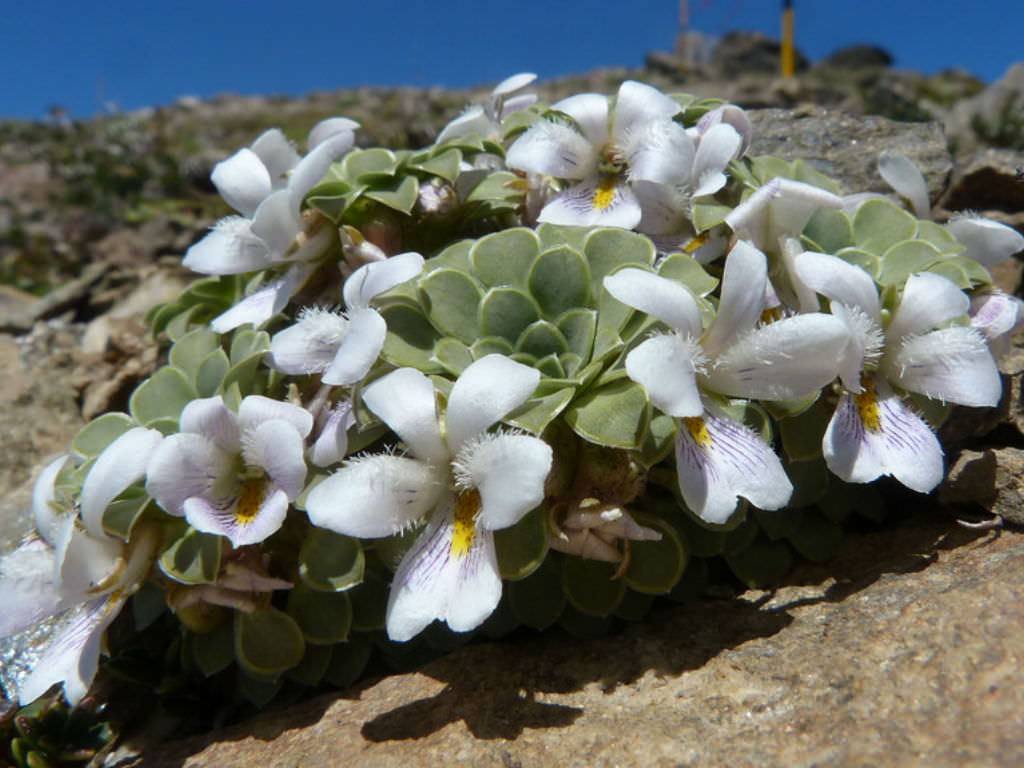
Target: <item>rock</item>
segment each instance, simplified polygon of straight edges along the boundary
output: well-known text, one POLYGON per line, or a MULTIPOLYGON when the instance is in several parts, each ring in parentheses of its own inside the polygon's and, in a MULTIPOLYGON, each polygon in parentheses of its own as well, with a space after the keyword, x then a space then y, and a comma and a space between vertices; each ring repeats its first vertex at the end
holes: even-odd
POLYGON ((1012 447, 1000 447, 980 451, 966 450, 962 452, 948 474, 939 492, 939 497, 943 504, 958 506, 979 506, 989 513, 1002 517, 1005 521, 1024 526, 1024 450, 1012 447))
POLYGON ((891 189, 877 172, 877 160, 882 150, 887 149, 907 156, 920 169, 928 183, 930 197, 936 200, 946 186, 953 164, 939 123, 903 123, 879 117, 864 117, 831 110, 812 108, 808 110, 786 110, 774 109, 752 110, 749 115, 754 127, 754 137, 748 155, 772 154, 791 161, 801 157, 818 170, 838 180, 846 193, 865 192, 892 193, 891 189))
POLYGON ((948 190, 939 204, 949 211, 970 210, 1018 228, 1024 227, 1024 181, 1018 178, 1016 170, 1024 165, 1024 146, 1019 150, 987 148, 977 150, 957 161, 957 168, 948 190))
POLYGON ((1019 62, 1011 65, 1001 78, 978 94, 955 104, 947 118, 947 133, 965 150, 971 150, 982 144, 1024 149, 1024 122, 1020 119, 1024 106, 1024 62, 1019 62))
POLYGON ((583 641, 552 633, 466 647, 413 673, 397 675, 261 716, 218 733, 153 749, 132 765, 138 768, 274 765, 418 766, 455 765, 534 766, 698 765, 795 766, 1020 765, 1024 752, 1019 717, 1024 708, 1024 632, 1024 535, 1007 531, 998 536, 978 535, 925 516, 877 533, 850 537, 837 561, 825 566, 805 567, 775 593, 749 592, 729 602, 700 601, 658 611, 643 622, 597 640, 583 641))
POLYGON ((815 65, 815 67, 846 69, 881 68, 887 68, 892 65, 893 59, 889 52, 878 46, 866 44, 854 44, 837 50, 815 65))
MULTIPOLYGON (((777 76, 780 72, 780 42, 755 32, 734 31, 726 34, 711 53, 711 67, 717 77, 729 78, 748 73, 773 74, 777 76)), ((803 54, 794 50, 795 68, 798 73, 807 69, 808 63, 803 54)))

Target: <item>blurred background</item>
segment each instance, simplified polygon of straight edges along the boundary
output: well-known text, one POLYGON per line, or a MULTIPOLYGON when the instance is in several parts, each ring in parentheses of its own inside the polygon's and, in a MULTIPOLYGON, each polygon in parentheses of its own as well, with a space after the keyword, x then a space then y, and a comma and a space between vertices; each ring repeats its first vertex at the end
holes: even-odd
MULTIPOLYGON (((516 71, 534 71, 545 79, 607 67, 640 68, 651 51, 673 52, 680 31, 695 33, 687 54, 692 65, 708 60, 716 42, 734 29, 752 32, 779 39, 782 0, 637 0, 629 3, 535 0, 501 3, 470 1, 378 0, 372 3, 313 0, 291 4, 261 0, 177 0, 157 4, 111 0, 86 5, 65 0, 42 3, 26 0, 5 0, 0 15, 0 118, 42 119, 55 110, 74 118, 169 104, 184 96, 206 99, 218 93, 291 95, 368 85, 460 88, 495 82, 516 71)), ((1024 4, 1013 0, 794 0, 793 9, 795 47, 811 65, 852 44, 874 44, 890 54, 893 67, 930 74, 959 67, 987 84, 999 78, 1013 61, 1024 58, 1024 4)))

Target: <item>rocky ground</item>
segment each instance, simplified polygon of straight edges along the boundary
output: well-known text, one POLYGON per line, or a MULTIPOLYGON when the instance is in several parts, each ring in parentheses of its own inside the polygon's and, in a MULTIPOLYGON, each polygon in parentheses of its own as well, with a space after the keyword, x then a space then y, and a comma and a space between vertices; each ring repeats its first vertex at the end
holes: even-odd
MULTIPOLYGON (((728 601, 704 600, 658 611, 645 622, 592 642, 554 634, 468 647, 413 673, 376 680, 199 739, 154 747, 155 731, 135 735, 117 763, 149 766, 316 765, 605 765, 1018 765, 1024 758, 1024 611, 1017 597, 1024 583, 1024 534, 1019 532, 1024 476, 1023 356, 1018 353, 1004 364, 1006 397, 997 414, 963 414, 946 432, 953 475, 939 494, 897 525, 849 537, 836 562, 801 568, 774 593, 748 592, 728 601), (1004 515, 1011 529, 977 533, 956 526, 954 515, 981 517, 990 511, 1004 515)), ((108 409, 124 409, 126 396, 159 362, 138 321, 146 306, 176 293, 188 278, 178 266, 182 254, 225 209, 207 180, 212 165, 275 124, 299 141, 319 118, 341 113, 360 121, 359 145, 425 145, 463 104, 488 92, 363 89, 315 94, 302 99, 224 97, 72 124, 0 123, 0 362, 6 404, 0 411, 0 552, 12 548, 28 528, 29 479, 86 420, 108 409)), ((722 97, 749 108, 757 137, 750 153, 806 158, 852 191, 888 191, 874 167, 884 147, 909 155, 927 175, 937 220, 967 208, 1024 229, 1024 187, 1014 170, 1024 164, 1024 63, 989 87, 957 71, 929 78, 890 70, 878 55, 826 62, 781 82, 757 58, 770 41, 731 41, 747 53, 681 69, 680 60, 652 54, 645 72, 605 71, 539 85, 545 100, 584 90, 612 92, 624 77, 640 78, 666 90, 722 97)), ((1003 288, 1017 290, 1021 271, 1016 261, 997 275, 1003 288)))

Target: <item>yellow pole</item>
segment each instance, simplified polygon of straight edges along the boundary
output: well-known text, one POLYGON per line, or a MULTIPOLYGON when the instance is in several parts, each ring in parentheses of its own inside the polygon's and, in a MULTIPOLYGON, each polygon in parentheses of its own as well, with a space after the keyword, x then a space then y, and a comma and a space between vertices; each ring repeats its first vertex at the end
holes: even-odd
POLYGON ((781 71, 782 77, 787 78, 794 76, 795 64, 793 41, 793 5, 792 0, 783 0, 782 17, 781 71))

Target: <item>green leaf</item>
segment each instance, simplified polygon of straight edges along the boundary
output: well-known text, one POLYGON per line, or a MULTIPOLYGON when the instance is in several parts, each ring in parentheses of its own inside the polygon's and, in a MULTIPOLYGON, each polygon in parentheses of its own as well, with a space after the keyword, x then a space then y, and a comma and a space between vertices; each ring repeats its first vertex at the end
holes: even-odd
POLYGON ((71 441, 70 448, 74 454, 84 459, 92 458, 99 455, 110 443, 137 425, 133 419, 125 413, 112 412, 101 415, 81 428, 71 441))
POLYGON ((597 313, 594 309, 576 308, 568 311, 558 319, 557 326, 567 343, 569 350, 577 355, 584 361, 589 360, 593 347, 597 321, 597 313))
POLYGON ((798 158, 793 163, 793 178, 798 181, 806 183, 821 188, 838 196, 841 192, 840 187, 836 181, 814 168, 812 165, 802 158, 798 158))
POLYGON ((817 503, 826 493, 829 486, 830 476, 824 459, 820 458, 802 461, 790 461, 783 456, 783 465, 794 487, 794 491, 789 503, 793 507, 802 507, 817 503))
POLYGON ((197 666, 207 679, 229 667, 235 661, 234 630, 234 621, 221 621, 211 632, 200 634, 193 633, 191 647, 194 660, 197 666))
POLYGON ((707 273, 702 265, 689 254, 676 252, 667 256, 659 262, 656 271, 661 276, 678 281, 688 288, 696 296, 705 296, 713 291, 718 285, 718 279, 707 273))
POLYGON ((243 670, 260 678, 275 678, 283 672, 297 665, 303 657, 305 645, 301 629, 289 615, 269 605, 263 610, 251 613, 235 612, 235 657, 243 670))
POLYGON ((423 161, 410 165, 411 167, 440 177, 453 184, 459 173, 459 169, 462 159, 462 152, 458 149, 453 147, 444 150, 423 161))
POLYGON ((387 188, 378 188, 367 189, 364 193, 365 197, 376 201, 392 209, 406 214, 410 213, 417 200, 419 187, 416 177, 406 176, 399 182, 387 188))
POLYGON ((195 329, 186 334, 173 344, 169 353, 169 363, 178 368, 191 377, 195 377, 201 363, 212 351, 220 349, 220 337, 207 327, 195 329))
POLYGON ((191 327, 199 322, 198 317, 202 316, 205 308, 201 305, 194 305, 189 307, 184 311, 176 315, 168 321, 164 329, 171 341, 177 342, 190 332, 191 327))
POLYGON ((352 608, 348 594, 344 592, 327 592, 310 589, 301 584, 288 591, 287 612, 295 621, 300 628, 307 643, 320 644, 331 644, 345 640, 348 636, 352 621, 352 608))
POLYGON ((544 222, 538 225, 536 233, 540 240, 541 248, 545 249, 562 245, 567 245, 582 253, 585 240, 591 229, 591 227, 563 225, 556 225, 544 222))
POLYGON ((566 606, 566 600, 562 585, 562 571, 560 558, 549 554, 530 575, 519 581, 514 581, 504 586, 508 594, 510 607, 513 613, 523 624, 538 630, 546 629, 558 621, 566 606))
POLYGON ((529 267, 536 257, 540 247, 537 236, 529 228, 513 228, 488 235, 476 241, 470 250, 469 255, 475 276, 487 287, 510 286, 524 286, 529 267))
POLYGON ((343 159, 341 163, 341 170, 345 178, 353 182, 360 182, 366 175, 383 174, 389 175, 394 173, 398 166, 398 161, 394 153, 381 147, 362 150, 357 149, 349 152, 343 159))
POLYGON ((367 578, 348 593, 352 608, 352 621, 351 628, 355 631, 369 631, 383 629, 385 625, 386 607, 388 600, 388 585, 378 578, 367 578))
POLYGON ((219 390, 230 367, 230 363, 227 354, 219 348, 212 352, 200 362, 194 378, 195 387, 199 397, 211 397, 219 390))
POLYGON ((521 406, 506 416, 503 421, 536 435, 542 433, 546 428, 565 408, 572 399, 576 389, 570 387, 564 387, 552 393, 541 396, 532 397, 521 406))
POLYGON ((341 221, 349 201, 350 196, 353 191, 353 187, 345 181, 340 180, 322 181, 312 188, 305 199, 305 203, 311 208, 321 213, 336 224, 341 221))
POLYGON ((563 558, 562 585, 568 603, 582 613, 590 616, 601 617, 607 616, 615 610, 623 598, 626 586, 624 580, 614 577, 619 564, 568 556, 563 558))
POLYGON ((819 459, 822 453, 822 440, 828 424, 829 417, 821 407, 809 408, 799 415, 789 418, 783 419, 777 423, 784 450, 791 461, 799 461, 819 459))
POLYGON ((464 272, 448 268, 441 268, 433 271, 419 280, 418 287, 425 307, 432 324, 444 334, 454 337, 470 345, 480 335, 480 326, 478 318, 478 307, 482 299, 480 288, 474 279, 464 272))
POLYGON ((352 634, 346 642, 336 644, 333 648, 330 663, 324 675, 324 679, 334 686, 341 687, 349 686, 361 677, 369 661, 373 646, 368 634, 352 634))
POLYGON ((626 264, 647 267, 653 264, 655 253, 653 243, 644 236, 621 229, 601 228, 592 231, 585 240, 584 253, 590 268, 590 296, 599 297, 603 290, 603 278, 626 264))
POLYGON ((818 244, 823 252, 831 254, 845 247, 851 247, 854 243, 853 225, 849 216, 842 210, 827 208, 819 208, 811 217, 803 231, 803 235, 811 239, 818 244))
POLYGON ((403 303, 395 303, 381 308, 380 313, 385 320, 388 330, 381 353, 385 360, 397 366, 410 366, 424 372, 432 372, 438 370, 437 364, 433 360, 434 349, 441 337, 419 307, 403 303))
POLYGON ((237 677, 238 694, 246 701, 258 709, 263 709, 277 696, 283 685, 283 681, 279 679, 269 680, 257 679, 244 672, 237 677))
POLYGON ((191 382, 183 372, 173 367, 167 366, 158 370, 149 378, 139 385, 130 399, 129 409, 136 422, 143 425, 158 419, 168 418, 177 420, 185 405, 199 396, 191 382))
POLYGON ((548 548, 547 516, 542 508, 538 507, 528 513, 514 525, 494 532, 499 569, 503 579, 519 580, 529 576, 545 558, 548 548))
POLYGON ((645 466, 650 467, 667 457, 673 449, 677 432, 677 423, 676 419, 660 412, 654 412, 651 418, 641 446, 639 459, 645 466))
POLYGON ((623 378, 591 389, 575 400, 565 411, 565 420, 574 431, 584 439, 602 445, 636 450, 642 443, 650 418, 650 408, 645 389, 631 380, 623 378))
POLYGON ((307 643, 302 659, 299 664, 287 671, 286 675, 288 679, 305 686, 312 687, 319 685, 326 673, 331 661, 334 646, 328 645, 319 645, 307 643))
POLYGON ((363 578, 365 565, 365 557, 360 540, 322 528, 310 527, 300 549, 298 561, 299 575, 303 583, 312 589, 327 592, 337 592, 349 589, 361 582, 363 578))
POLYGON ((257 351, 231 366, 224 376, 219 386, 220 391, 223 392, 233 386, 237 386, 241 394, 252 394, 256 388, 257 375, 265 371, 264 360, 265 352, 257 351))
POLYGON ((690 559, 680 579, 668 597, 676 602, 686 602, 700 597, 704 595, 710 583, 710 575, 707 560, 695 557, 690 559))
POLYGON ((768 155, 757 156, 751 159, 751 170, 756 179, 763 184, 776 177, 789 178, 793 178, 793 169, 790 163, 777 157, 768 155))
POLYGON ((434 359, 448 372, 457 377, 474 361, 474 355, 464 343, 450 338, 444 338, 437 343, 434 353, 434 359))
MULTIPOLYGON (((966 290, 971 288, 972 282, 967 272, 955 257, 954 258, 929 265, 927 271, 937 274, 947 278, 962 289, 966 290)), ((973 260, 963 259, 964 262, 973 260)))
POLYGON ((546 250, 537 256, 531 267, 527 278, 530 292, 548 318, 555 318, 572 309, 587 306, 589 297, 590 271, 586 261, 579 252, 567 245, 546 250))
POLYGON ((835 255, 847 262, 859 267, 877 281, 881 271, 881 260, 879 256, 859 248, 851 247, 849 248, 844 248, 836 252, 835 255))
POLYGON ((935 246, 922 240, 905 240, 894 245, 886 250, 881 260, 881 272, 879 276, 879 281, 883 286, 890 285, 901 286, 910 274, 919 271, 924 267, 940 258, 941 254, 935 246))
POLYGON ((688 557, 684 543, 673 525, 658 517, 634 511, 633 516, 639 525, 658 531, 662 536, 661 541, 629 541, 629 565, 623 577, 627 586, 638 592, 648 594, 666 594, 672 590, 684 571, 688 557))
POLYGON ((255 355, 267 352, 270 348, 270 337, 266 331, 258 331, 246 328, 235 332, 230 345, 229 361, 232 366, 236 366, 255 355))
POLYGON ((913 238, 917 230, 917 218, 887 200, 879 198, 872 198, 862 203, 854 214, 853 221, 854 243, 858 248, 879 255, 883 254, 896 243, 913 238))
POLYGON ((155 509, 150 504, 151 500, 149 496, 141 486, 132 486, 127 489, 108 505, 102 514, 102 525, 105 532, 127 542, 136 523, 147 509, 155 509))
POLYGON ((471 351, 474 359, 479 359, 489 354, 501 354, 509 356, 514 352, 514 347, 509 341, 500 337, 492 336, 488 336, 477 340, 471 347, 471 351))
POLYGON ((750 588, 755 589, 769 588, 779 583, 792 566, 793 558, 789 547, 784 541, 772 541, 765 536, 761 536, 739 553, 726 555, 726 561, 736 577, 750 588))
POLYGON ((702 196, 694 201, 692 207, 693 224, 696 232, 703 233, 722 223, 733 210, 731 206, 717 202, 713 196, 702 196))
POLYGON ((557 327, 545 320, 539 320, 529 325, 519 337, 514 351, 526 353, 536 358, 542 358, 549 355, 560 355, 569 351, 567 342, 557 327))
POLYGON ((159 560, 159 568, 172 580, 186 584, 211 584, 215 582, 220 568, 221 551, 223 539, 216 535, 202 533, 190 528, 164 551, 159 560))
POLYGON ((919 220, 916 239, 929 242, 944 254, 950 255, 962 252, 964 247, 945 227, 930 221, 919 220))
POLYGON ((520 290, 512 287, 490 288, 479 303, 479 323, 480 335, 501 337, 515 343, 526 327, 540 318, 540 309, 532 298, 520 290))
POLYGON ((802 511, 799 516, 799 522, 794 527, 788 536, 788 540, 800 555, 812 562, 824 562, 832 558, 838 551, 843 538, 843 530, 837 523, 825 516, 808 511, 802 511))
POLYGON ((605 635, 609 630, 612 624, 612 615, 602 616, 592 616, 577 610, 572 604, 568 604, 559 620, 559 626, 572 637, 581 640, 589 640, 605 635))

